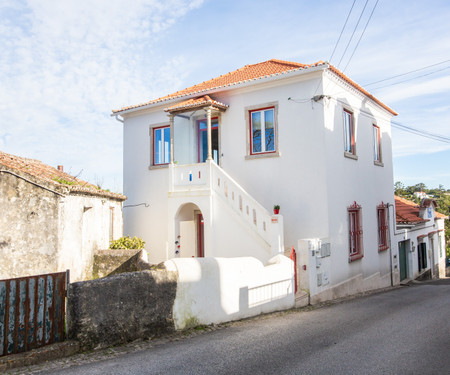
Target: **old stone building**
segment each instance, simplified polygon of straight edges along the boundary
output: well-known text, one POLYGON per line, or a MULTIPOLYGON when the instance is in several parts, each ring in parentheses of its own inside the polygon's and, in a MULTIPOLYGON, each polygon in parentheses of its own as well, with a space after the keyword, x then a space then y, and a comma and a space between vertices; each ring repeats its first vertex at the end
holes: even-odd
POLYGON ((103 190, 96 186, 65 173, 62 166, 54 168, 39 161, 0 152, 0 279, 63 271, 69 268, 72 281, 90 278, 92 271, 93 252, 97 249, 108 248, 110 240, 121 237, 123 227, 122 204, 126 197, 122 195, 103 190))

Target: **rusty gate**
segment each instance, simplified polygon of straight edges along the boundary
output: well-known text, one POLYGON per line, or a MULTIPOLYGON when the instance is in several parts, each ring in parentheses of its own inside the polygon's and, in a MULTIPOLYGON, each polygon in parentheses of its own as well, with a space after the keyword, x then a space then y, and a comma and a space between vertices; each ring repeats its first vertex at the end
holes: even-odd
POLYGON ((0 356, 23 352, 28 350, 64 340, 65 336, 65 300, 67 287, 69 280, 69 271, 57 273, 38 275, 4 280, 0 280, 0 356))

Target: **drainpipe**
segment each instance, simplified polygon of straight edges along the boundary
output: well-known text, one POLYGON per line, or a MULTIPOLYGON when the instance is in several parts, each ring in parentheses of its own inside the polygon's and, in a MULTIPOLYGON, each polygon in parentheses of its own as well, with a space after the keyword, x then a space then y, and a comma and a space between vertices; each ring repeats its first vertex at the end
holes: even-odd
POLYGON ((116 120, 122 123, 124 123, 124 119, 119 117, 121 115, 117 114, 112 114, 111 116, 115 117, 116 120))
MULTIPOLYGON (((393 279, 393 271, 392 252, 392 248, 391 244, 392 244, 390 232, 390 212, 389 207, 393 207, 395 206, 391 203, 387 203, 388 211, 388 216, 389 236, 389 249, 390 269, 390 274, 391 286, 394 286, 393 279)), ((395 230, 396 226, 394 223, 394 230, 393 232, 395 236, 395 230)))
POLYGON ((212 160, 212 148, 211 129, 211 108, 207 108, 206 110, 207 120, 207 160, 212 160))

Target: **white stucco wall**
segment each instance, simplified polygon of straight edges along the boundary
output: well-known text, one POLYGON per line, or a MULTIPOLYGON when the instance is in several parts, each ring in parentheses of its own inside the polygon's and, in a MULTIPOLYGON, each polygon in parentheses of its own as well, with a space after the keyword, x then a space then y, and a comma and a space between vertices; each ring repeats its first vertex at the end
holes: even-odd
MULTIPOLYGON (((394 262, 396 248, 378 253, 378 231, 376 207, 382 202, 392 204, 394 200, 390 122, 391 114, 340 80, 328 73, 319 72, 210 94, 217 100, 229 105, 228 110, 220 115, 219 133, 221 153, 220 166, 267 210, 271 211, 274 204, 280 204, 284 222, 285 247, 297 246, 299 240, 306 238, 323 239, 331 243, 331 257, 322 264, 329 269, 329 284, 320 291, 340 285, 347 280, 359 277, 369 279, 378 274, 381 280, 390 280, 390 256, 394 262), (255 158, 247 158, 247 131, 246 120, 248 107, 262 106, 276 104, 278 131, 278 156, 255 158), (349 263, 347 207, 356 201, 362 208, 364 258, 349 263), (356 138, 357 160, 344 157, 343 107, 353 110, 356 121, 356 138), (374 165, 372 124, 379 126, 382 133, 382 146, 383 166, 374 165), (304 101, 323 89, 330 97, 316 101, 304 101)), ((171 257, 173 244, 169 242, 174 213, 169 208, 167 194, 169 181, 168 168, 149 169, 151 153, 149 127, 169 123, 164 110, 168 103, 162 105, 124 116, 124 192, 129 198, 129 204, 148 203, 149 207, 125 209, 125 233, 144 237, 151 262, 156 263, 171 257)), ((226 256, 251 255, 266 260, 245 243, 243 252, 231 243, 235 238, 239 238, 236 219, 232 224, 233 216, 226 213, 227 209, 216 202, 212 205, 215 217, 228 224, 214 228, 220 231, 215 244, 205 232, 205 241, 216 248, 225 246, 226 256)), ((187 147, 195 146, 191 160, 196 162, 195 116, 205 116, 201 110, 189 121, 175 118, 175 135, 183 133, 188 137, 183 141, 175 140, 175 159, 187 159, 187 147), (184 130, 179 129, 184 124, 184 130)))
POLYGON ((123 231, 122 208, 122 202, 100 197, 85 196, 79 195, 69 195, 61 199, 60 203, 59 218, 59 224, 58 228, 59 234, 58 269, 63 270, 70 269, 70 274, 71 282, 89 279, 92 275, 93 254, 95 250, 109 248, 110 238, 110 226, 111 208, 114 212, 113 235, 113 239, 121 238, 123 231))
POLYGON ((265 267, 259 260, 250 257, 240 258, 199 258, 195 259, 183 258, 166 261, 165 265, 169 271, 178 271, 177 291, 173 309, 173 317, 177 330, 201 324, 208 324, 226 322, 275 311, 288 309, 294 307, 295 299, 293 285, 293 262, 282 255, 278 255, 269 261, 265 267))

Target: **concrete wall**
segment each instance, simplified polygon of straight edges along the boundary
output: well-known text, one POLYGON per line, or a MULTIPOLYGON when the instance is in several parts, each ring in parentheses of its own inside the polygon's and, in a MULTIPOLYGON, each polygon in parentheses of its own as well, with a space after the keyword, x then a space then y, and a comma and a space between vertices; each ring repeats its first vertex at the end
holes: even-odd
POLYGON ((84 349, 104 347, 138 339, 151 337, 175 329, 172 317, 172 308, 176 293, 177 281, 176 273, 163 270, 126 273, 101 279, 70 284, 68 294, 68 315, 67 326, 69 339, 79 340, 84 349))
POLYGON ((14 175, 0 171, 0 279, 64 271, 58 267, 58 217, 60 197, 55 193, 44 189, 14 175))
POLYGON ((0 206, 1 210, 0 221, 0 278, 8 278, 64 271, 69 268, 72 282, 92 277, 93 254, 94 250, 109 247, 110 236, 116 239, 123 235, 122 202, 106 198, 84 195, 72 194, 64 187, 43 184, 32 178, 0 171, 0 206), (114 231, 110 234, 110 222, 112 218, 114 231))
POLYGON ((244 318, 264 313, 292 308, 295 302, 293 284, 293 262, 280 254, 270 260, 266 266, 256 259, 248 257, 234 258, 200 258, 194 259, 184 258, 168 260, 164 263, 167 269, 178 273, 178 285, 173 308, 173 317, 175 326, 178 330, 202 324, 220 323, 244 318))

